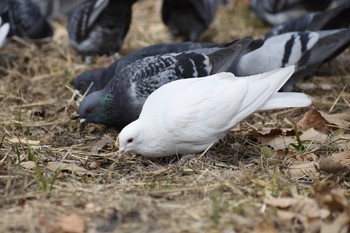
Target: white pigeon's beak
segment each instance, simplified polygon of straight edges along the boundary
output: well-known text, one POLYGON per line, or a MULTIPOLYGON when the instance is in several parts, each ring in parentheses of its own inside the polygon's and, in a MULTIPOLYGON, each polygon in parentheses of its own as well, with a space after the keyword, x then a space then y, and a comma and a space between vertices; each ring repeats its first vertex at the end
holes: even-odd
POLYGON ((119 159, 123 158, 126 152, 126 148, 120 148, 119 151, 118 159, 119 159))

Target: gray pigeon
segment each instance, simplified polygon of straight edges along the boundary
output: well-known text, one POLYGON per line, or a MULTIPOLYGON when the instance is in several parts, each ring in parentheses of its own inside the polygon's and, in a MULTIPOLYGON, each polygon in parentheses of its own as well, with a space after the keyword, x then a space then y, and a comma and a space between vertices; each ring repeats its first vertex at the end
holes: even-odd
POLYGON ((166 83, 179 79, 197 77, 202 77, 219 72, 227 70, 246 49, 254 41, 250 38, 246 38, 235 42, 231 46, 220 49, 210 54, 206 54, 193 51, 178 53, 171 53, 147 57, 130 64, 122 69, 119 73, 115 73, 113 77, 105 87, 104 89, 92 93, 85 97, 79 107, 79 113, 82 125, 83 126, 87 123, 96 123, 103 124, 114 127, 120 130, 138 117, 145 99, 155 90, 166 83))
POLYGON ((70 11, 78 5, 85 1, 86 0, 31 0, 39 6, 41 11, 42 15, 48 19, 53 20, 66 14, 70 13, 70 11))
POLYGON ((45 41, 49 39, 53 36, 53 32, 52 28, 44 16, 42 15, 38 6, 30 0, 0 0, 0 15, 4 23, 9 23, 10 29, 8 36, 16 36, 29 39, 36 41, 45 41))
POLYGON ((296 71, 281 90, 284 91, 291 91, 297 81, 304 79, 313 75, 317 67, 338 55, 348 47, 350 42, 350 29, 339 29, 337 30, 306 32, 292 32, 270 37, 266 39, 264 45, 257 49, 240 57, 238 61, 235 63, 233 68, 229 70, 236 75, 243 76, 252 75, 291 65, 296 65, 296 71))
POLYGON ((88 0, 77 6, 71 13, 68 22, 68 33, 70 42, 73 48, 85 59, 86 57, 100 55, 112 55, 117 52, 122 48, 124 39, 130 27, 132 12, 132 5, 137 0, 88 0))
POLYGON ((275 35, 282 34, 287 32, 304 31, 315 31, 324 30, 339 29, 348 27, 350 23, 350 2, 338 6, 337 8, 328 10, 321 12, 310 13, 295 19, 292 19, 285 22, 274 27, 266 34, 265 38, 267 38, 275 35))
POLYGON ((251 0, 250 3, 251 8, 256 14, 259 19, 268 24, 273 25, 277 25, 283 23, 288 20, 297 18, 302 16, 310 12, 314 12, 321 11, 325 10, 332 6, 332 0, 251 0))
MULTIPOLYGON (((227 43, 205 43, 185 42, 180 43, 166 43, 153 45, 137 50, 126 55, 121 58, 113 63, 110 67, 88 71, 82 73, 76 78, 75 87, 81 94, 85 93, 92 82, 94 83, 89 90, 88 94, 89 93, 103 89, 109 81, 113 78, 114 74, 118 73, 127 65, 145 57, 152 56, 169 53, 176 53, 186 51, 195 50, 202 53, 212 53, 218 50, 231 45, 233 42, 227 43)), ((264 41, 256 40, 248 47, 252 50, 261 46, 264 41)), ((249 52, 248 48, 245 52, 249 52)))
POLYGON ((169 28, 171 32, 174 37, 179 36, 183 36, 184 40, 197 41, 199 37, 209 26, 213 21, 215 17, 217 4, 217 0, 163 0, 161 12, 162 20, 165 25, 169 28))

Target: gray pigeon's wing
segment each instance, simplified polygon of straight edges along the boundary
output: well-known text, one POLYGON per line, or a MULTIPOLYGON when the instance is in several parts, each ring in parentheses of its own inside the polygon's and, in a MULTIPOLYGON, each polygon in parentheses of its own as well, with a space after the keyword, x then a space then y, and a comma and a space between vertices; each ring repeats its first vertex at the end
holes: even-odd
POLYGON ((212 74, 227 71, 240 56, 246 52, 246 50, 250 44, 252 44, 253 40, 251 37, 247 37, 243 39, 235 42, 231 45, 226 48, 217 51, 213 53, 208 55, 208 56, 213 67, 211 73, 212 74))
POLYGON ((209 59, 205 54, 191 53, 181 53, 179 54, 168 54, 161 56, 150 57, 146 58, 149 62, 145 62, 143 66, 135 68, 136 72, 130 71, 134 75, 127 81, 131 83, 130 88, 130 93, 132 93, 134 99, 142 103, 156 89, 165 84, 175 80, 184 78, 201 77, 209 75, 211 70, 211 64, 209 64, 209 59))

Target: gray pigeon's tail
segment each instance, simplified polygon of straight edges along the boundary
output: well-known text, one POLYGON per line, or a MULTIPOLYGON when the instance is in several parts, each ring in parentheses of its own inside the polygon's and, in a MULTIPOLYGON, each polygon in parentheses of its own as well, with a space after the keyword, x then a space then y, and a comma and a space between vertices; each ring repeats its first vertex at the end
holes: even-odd
POLYGON ((240 40, 234 42, 229 46, 213 53, 208 55, 210 62, 213 66, 211 73, 212 74, 227 71, 238 59, 240 57, 247 52, 248 49, 250 51, 259 48, 263 43, 263 41, 261 40, 254 41, 251 37, 247 37, 240 40))
POLYGON ((292 91, 294 84, 301 80, 313 75, 317 68, 322 64, 332 59, 337 56, 350 45, 350 29, 338 29, 340 30, 322 31, 318 33, 321 35, 319 40, 312 49, 307 52, 298 63, 298 69, 283 87, 281 90, 284 91, 292 91))

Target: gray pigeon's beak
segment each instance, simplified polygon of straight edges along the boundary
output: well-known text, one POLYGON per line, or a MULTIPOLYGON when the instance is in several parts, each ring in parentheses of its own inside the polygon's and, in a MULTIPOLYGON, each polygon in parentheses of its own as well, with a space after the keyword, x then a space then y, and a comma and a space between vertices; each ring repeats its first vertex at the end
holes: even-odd
POLYGON ((87 119, 83 118, 81 119, 80 120, 80 124, 79 129, 81 133, 84 129, 87 123, 86 124, 86 120, 87 119))

